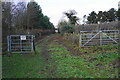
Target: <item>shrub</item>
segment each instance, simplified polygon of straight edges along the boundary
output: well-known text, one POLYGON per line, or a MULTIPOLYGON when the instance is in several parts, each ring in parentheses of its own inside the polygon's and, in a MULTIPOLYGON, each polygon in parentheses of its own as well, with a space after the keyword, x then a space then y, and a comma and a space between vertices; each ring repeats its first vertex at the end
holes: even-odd
POLYGON ((69 25, 66 25, 62 27, 61 32, 62 36, 64 33, 71 33, 75 32, 75 28, 73 26, 69 25))

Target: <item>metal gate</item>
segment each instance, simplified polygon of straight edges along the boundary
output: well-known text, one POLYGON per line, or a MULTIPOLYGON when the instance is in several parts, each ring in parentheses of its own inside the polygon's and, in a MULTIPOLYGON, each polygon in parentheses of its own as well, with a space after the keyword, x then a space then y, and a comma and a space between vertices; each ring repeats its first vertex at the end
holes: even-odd
POLYGON ((8 52, 15 53, 31 53, 29 52, 33 51, 33 35, 9 35, 8 37, 7 35, 8 43, 8 52))
POLYGON ((102 30, 98 31, 80 31, 80 43, 81 47, 89 47, 95 45, 101 45, 99 46, 111 44, 114 45, 118 45, 119 37, 119 30, 102 30))

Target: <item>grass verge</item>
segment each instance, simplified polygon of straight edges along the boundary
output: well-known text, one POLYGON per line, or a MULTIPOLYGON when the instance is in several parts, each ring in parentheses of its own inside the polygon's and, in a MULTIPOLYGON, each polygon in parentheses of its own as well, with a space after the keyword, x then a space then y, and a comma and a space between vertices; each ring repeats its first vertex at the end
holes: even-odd
POLYGON ((73 45, 73 48, 79 49, 80 53, 84 53, 78 56, 71 55, 76 53, 72 53, 72 54, 62 45, 58 45, 54 43, 56 42, 54 42, 49 45, 49 50, 52 56, 55 60, 55 64, 57 65, 57 69, 56 72, 58 77, 61 78, 118 78, 118 70, 119 64, 118 66, 118 61, 117 61, 119 56, 118 53, 118 48, 117 46, 113 46, 111 45, 102 47, 102 49, 99 47, 94 47, 96 46, 89 48, 84 48, 74 47, 74 44, 67 44, 71 46, 73 45), (86 53, 88 54, 85 54, 86 53))

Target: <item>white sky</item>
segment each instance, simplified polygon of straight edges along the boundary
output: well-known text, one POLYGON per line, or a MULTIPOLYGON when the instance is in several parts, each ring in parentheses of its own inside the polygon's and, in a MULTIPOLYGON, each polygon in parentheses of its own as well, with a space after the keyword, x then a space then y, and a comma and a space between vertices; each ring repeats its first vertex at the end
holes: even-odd
MULTIPOLYGON (((66 17, 63 16, 63 12, 70 10, 75 10, 77 12, 77 16, 82 19, 84 15, 88 15, 90 12, 94 11, 96 12, 101 11, 105 11, 105 10, 107 11, 112 8, 118 9, 118 3, 120 0, 34 0, 39 3, 38 4, 41 6, 43 14, 47 15, 50 19, 51 22, 56 26, 61 19, 66 17)), ((82 23, 82 20, 81 21, 82 23)))

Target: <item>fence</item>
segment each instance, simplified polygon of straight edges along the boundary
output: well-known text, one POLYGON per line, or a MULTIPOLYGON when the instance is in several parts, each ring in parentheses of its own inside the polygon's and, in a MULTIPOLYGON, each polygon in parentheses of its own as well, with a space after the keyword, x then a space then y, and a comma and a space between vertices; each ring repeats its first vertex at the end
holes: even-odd
POLYGON ((104 30, 115 30, 119 29, 119 26, 118 25, 120 22, 116 22, 118 21, 114 22, 111 22, 107 23, 107 22, 99 24, 88 24, 76 26, 76 28, 75 29, 78 34, 79 32, 80 31, 90 31, 101 30, 99 29, 104 30))
POLYGON ((8 52, 15 53, 31 53, 29 52, 33 51, 33 35, 9 35, 8 37, 7 35, 8 43, 8 52))
POLYGON ((65 33, 64 35, 64 39, 66 39, 76 44, 79 44, 79 34, 74 33, 76 34, 72 33, 74 34, 70 33, 65 33))
POLYGON ((89 47, 95 45, 101 45, 99 46, 111 44, 115 45, 118 44, 119 36, 119 30, 100 30, 98 31, 80 31, 80 36, 79 43, 81 47, 89 47))

